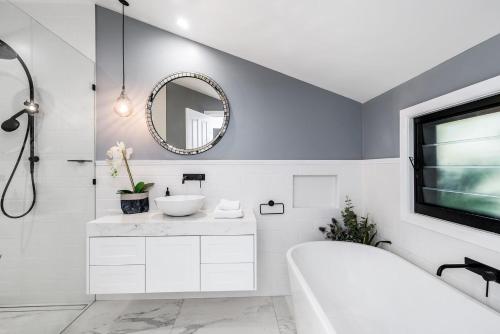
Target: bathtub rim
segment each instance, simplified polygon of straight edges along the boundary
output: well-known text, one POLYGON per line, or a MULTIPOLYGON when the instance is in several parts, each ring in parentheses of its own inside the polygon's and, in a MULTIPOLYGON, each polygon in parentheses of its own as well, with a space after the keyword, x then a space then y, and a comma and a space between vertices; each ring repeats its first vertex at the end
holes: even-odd
MULTIPOLYGON (((337 332, 333 327, 330 320, 325 313, 322 307, 319 303, 316 297, 293 259, 292 253, 296 249, 306 245, 326 241, 316 241, 314 242, 308 242, 299 244, 292 247, 288 250, 286 254, 287 262, 289 269, 294 272, 295 278, 298 282, 301 288, 304 289, 304 293, 308 301, 312 306, 314 312, 318 316, 322 326, 327 333, 336 334, 337 332)), ((292 290, 292 301, 294 297, 292 290)), ((297 318, 296 314, 293 315, 297 318)))
POLYGON ((441 284, 443 288, 450 289, 466 298, 469 302, 473 302, 481 308, 495 316, 500 317, 500 312, 483 303, 441 279, 406 259, 392 252, 376 247, 352 242, 340 241, 332 241, 324 240, 322 241, 314 241, 297 244, 290 248, 287 252, 286 257, 289 267, 294 273, 302 288, 304 288, 307 298, 312 305, 315 312, 317 311, 318 316, 323 326, 330 333, 335 334, 336 332, 330 321, 306 280, 299 269, 293 258, 292 252, 299 248, 314 244, 340 243, 354 247, 367 248, 373 248, 376 252, 385 253, 389 256, 395 257, 400 261, 405 262, 415 268, 422 273, 432 278, 441 284))

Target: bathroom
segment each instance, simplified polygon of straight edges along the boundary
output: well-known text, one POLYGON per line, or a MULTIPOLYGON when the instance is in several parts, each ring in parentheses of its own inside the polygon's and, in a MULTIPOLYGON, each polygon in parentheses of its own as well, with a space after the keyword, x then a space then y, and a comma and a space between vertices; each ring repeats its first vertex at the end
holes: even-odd
POLYGON ((75 0, 0 0, 0 189, 2 196, 0 218, 0 334, 151 333, 242 334, 497 333, 500 325, 500 149, 500 19, 500 3, 491 0, 395 1, 279 1, 75 0), (349 226, 367 232, 360 238, 346 232, 349 226))

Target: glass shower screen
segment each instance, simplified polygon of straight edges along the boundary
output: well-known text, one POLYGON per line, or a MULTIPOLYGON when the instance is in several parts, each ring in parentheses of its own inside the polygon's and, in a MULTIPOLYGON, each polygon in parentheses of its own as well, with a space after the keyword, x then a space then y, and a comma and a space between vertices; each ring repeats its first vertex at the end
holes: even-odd
MULTIPOLYGON (((0 1, 0 38, 6 42, 23 58, 33 77, 37 102, 40 106, 40 111, 35 120, 35 154, 41 158, 35 168, 35 180, 37 188, 37 204, 25 218, 13 219, 0 215, 0 307, 31 305, 78 305, 88 303, 90 297, 85 294, 85 223, 95 217, 95 193, 92 181, 95 173, 94 162, 94 93, 91 88, 95 78, 94 62, 75 49, 22 11, 5 1, 0 1), (91 160, 87 163, 76 163, 67 160, 91 160)), ((29 92, 25 73, 17 61, 0 59, 0 120, 7 119, 23 108, 23 102, 27 99, 29 92)), ((30 151, 26 149, 6 197, 5 205, 13 214, 23 212, 31 202, 31 189, 28 156, 30 151)), ((8 132, 0 131, 0 189, 3 190, 20 150, 27 126, 26 117, 19 117, 20 125, 18 131, 8 132)))

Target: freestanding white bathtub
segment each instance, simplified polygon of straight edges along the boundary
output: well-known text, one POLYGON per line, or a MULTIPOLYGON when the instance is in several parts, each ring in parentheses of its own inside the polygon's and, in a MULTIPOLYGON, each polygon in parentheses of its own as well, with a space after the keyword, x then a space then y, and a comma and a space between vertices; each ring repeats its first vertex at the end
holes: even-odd
POLYGON ((474 334, 500 334, 500 314, 473 299, 405 260, 391 253, 378 248, 351 243, 342 242, 322 241, 297 245, 288 251, 287 256, 297 328, 298 334, 474 334))

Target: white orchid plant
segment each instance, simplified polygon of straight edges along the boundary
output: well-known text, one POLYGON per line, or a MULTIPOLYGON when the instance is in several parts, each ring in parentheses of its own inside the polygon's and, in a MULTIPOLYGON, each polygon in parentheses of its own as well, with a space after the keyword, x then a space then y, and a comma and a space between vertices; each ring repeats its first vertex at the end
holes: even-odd
POLYGON ((124 142, 117 142, 116 145, 111 147, 107 152, 108 159, 106 160, 111 167, 111 175, 114 177, 118 176, 120 167, 124 164, 126 168, 131 185, 131 190, 127 189, 118 190, 117 193, 120 194, 145 193, 152 187, 153 187, 154 183, 149 183, 139 182, 135 185, 133 178, 128 162, 133 152, 133 148, 129 147, 127 148, 124 142))

